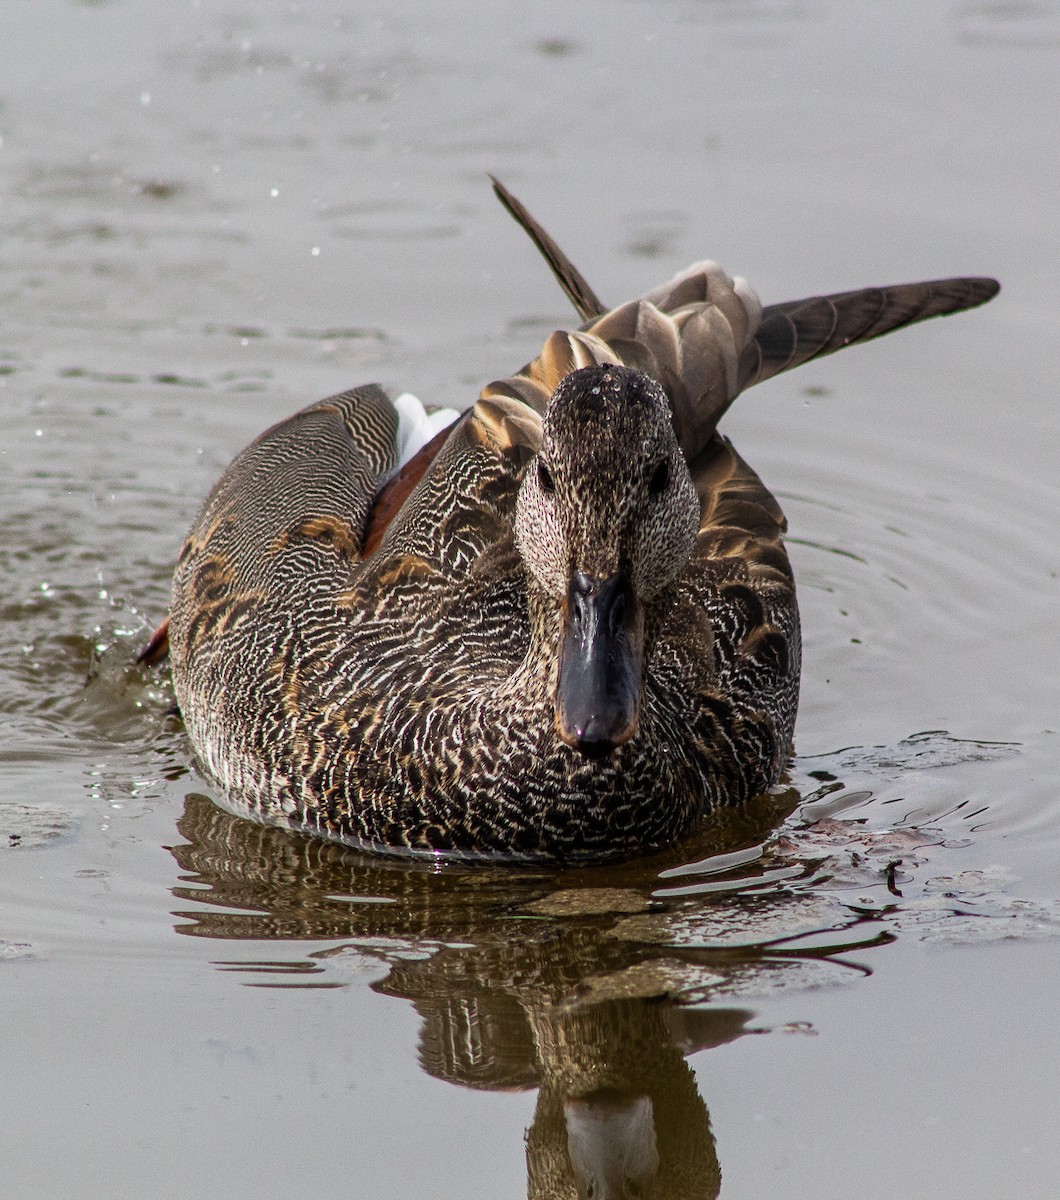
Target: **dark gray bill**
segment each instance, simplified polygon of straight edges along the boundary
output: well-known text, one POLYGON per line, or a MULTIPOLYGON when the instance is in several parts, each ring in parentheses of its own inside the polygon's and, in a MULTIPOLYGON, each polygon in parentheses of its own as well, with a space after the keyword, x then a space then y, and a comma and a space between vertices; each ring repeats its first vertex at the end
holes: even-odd
POLYGON ((576 571, 570 581, 561 627, 555 711, 557 732, 563 741, 590 757, 603 757, 633 736, 638 724, 643 663, 643 611, 636 599, 627 575, 620 571, 601 581, 576 571))

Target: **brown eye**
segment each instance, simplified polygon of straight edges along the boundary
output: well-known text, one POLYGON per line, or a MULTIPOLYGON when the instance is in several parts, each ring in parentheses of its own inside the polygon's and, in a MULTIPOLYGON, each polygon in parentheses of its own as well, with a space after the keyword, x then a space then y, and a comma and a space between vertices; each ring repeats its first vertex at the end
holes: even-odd
POLYGON ((661 460, 654 468, 649 481, 649 491, 652 496, 659 496, 664 492, 669 484, 670 474, 669 460, 661 460))
POLYGON ((543 461, 539 460, 537 468, 538 480, 540 486, 543 492, 550 494, 554 493, 555 487, 552 475, 548 468, 543 461))

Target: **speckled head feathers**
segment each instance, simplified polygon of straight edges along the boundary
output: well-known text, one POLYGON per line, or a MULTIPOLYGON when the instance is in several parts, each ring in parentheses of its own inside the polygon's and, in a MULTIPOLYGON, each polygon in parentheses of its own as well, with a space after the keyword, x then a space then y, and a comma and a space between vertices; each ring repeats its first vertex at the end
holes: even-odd
POLYGON ((667 396, 656 382, 640 371, 616 365, 591 366, 569 373, 556 389, 543 420, 541 452, 527 473, 516 512, 517 543, 533 575, 549 594, 559 597, 566 588, 572 571, 603 579, 621 568, 629 574, 638 595, 646 599, 670 583, 688 559, 698 523, 699 505, 675 436, 667 396))

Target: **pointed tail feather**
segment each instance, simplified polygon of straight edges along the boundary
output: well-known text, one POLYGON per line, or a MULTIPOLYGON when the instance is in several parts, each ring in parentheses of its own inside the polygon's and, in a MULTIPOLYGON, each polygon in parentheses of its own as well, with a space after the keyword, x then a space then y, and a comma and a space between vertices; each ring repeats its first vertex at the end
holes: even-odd
POLYGON ((608 310, 564 252, 517 198, 493 175, 489 175, 495 194, 507 210, 529 236, 545 259, 563 290, 583 320, 588 321, 608 310))

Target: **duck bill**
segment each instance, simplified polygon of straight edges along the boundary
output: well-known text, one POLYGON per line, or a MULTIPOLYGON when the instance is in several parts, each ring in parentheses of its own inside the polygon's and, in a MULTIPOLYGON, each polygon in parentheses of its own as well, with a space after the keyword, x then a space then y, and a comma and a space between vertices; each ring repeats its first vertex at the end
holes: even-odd
POLYGON ((571 577, 561 621, 555 714, 557 732, 564 742, 590 757, 604 757, 633 736, 638 726, 643 668, 644 626, 643 610, 624 571, 620 571, 605 579, 596 579, 577 572, 571 577))

